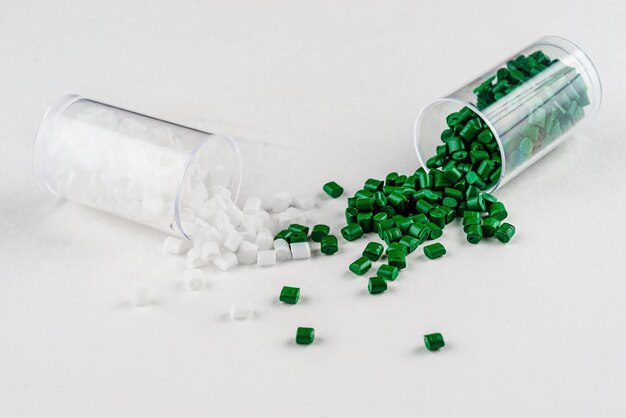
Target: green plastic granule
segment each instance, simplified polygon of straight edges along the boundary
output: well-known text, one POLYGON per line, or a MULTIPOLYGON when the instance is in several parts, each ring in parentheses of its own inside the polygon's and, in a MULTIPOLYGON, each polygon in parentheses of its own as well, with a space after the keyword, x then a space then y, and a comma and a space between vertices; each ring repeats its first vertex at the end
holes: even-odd
POLYGON ((370 269, 372 265, 370 259, 364 256, 362 256, 349 265, 349 270, 352 272, 357 275, 362 275, 370 269))
POLYGON ((426 347, 429 351, 435 351, 440 349, 444 347, 445 343, 442 334, 438 333, 433 333, 431 334, 424 335, 424 343, 426 347))
POLYGON ((350 224, 340 230, 342 235, 346 240, 351 241, 355 240, 363 236, 364 231, 360 225, 356 223, 352 223, 354 224, 350 224))
POLYGON ((289 242, 291 243, 295 243, 306 242, 307 240, 307 234, 303 232, 292 232, 290 236, 289 237, 289 242))
POLYGON ((482 228, 483 234, 486 237, 492 237, 494 236, 496 231, 499 227, 500 225, 500 221, 496 219, 491 217, 488 217, 483 220, 482 224, 482 228))
POLYGON ((393 249, 388 252, 387 261, 389 265, 397 267, 399 269, 404 269, 406 266, 406 257, 405 253, 401 250, 397 249, 393 249))
POLYGON ((427 222, 426 225, 430 230, 429 237, 429 239, 436 239, 442 236, 443 234, 443 229, 441 228, 437 225, 431 222, 427 222))
POLYGON ((357 208, 349 207, 345 209, 345 215, 346 223, 348 224, 357 223, 358 210, 355 209, 357 208))
POLYGON ((380 191, 382 191, 383 185, 384 187, 384 182, 380 180, 374 179, 368 179, 365 183, 364 188, 374 193, 380 191))
POLYGON ((504 243, 508 243, 514 235, 515 233, 515 227, 512 225, 508 223, 502 223, 495 233, 494 236, 500 241, 504 243))
POLYGON ((294 287, 284 286, 281 291, 279 298, 280 301, 286 303, 291 304, 295 304, 298 302, 300 294, 300 289, 294 287))
POLYGON ((289 244, 292 231, 288 230, 284 229, 286 230, 281 230, 274 238, 274 240, 281 239, 282 239, 288 242, 289 244))
POLYGON ((403 245, 408 249, 408 253, 410 253, 414 251, 419 245, 420 244, 418 239, 414 237, 406 235, 405 235, 397 242, 402 245, 403 245))
POLYGON ((330 232, 330 227, 324 224, 318 224, 313 227, 311 234, 311 237, 312 241, 317 242, 321 242, 323 238, 329 234, 330 232))
POLYGON ((368 285, 368 290, 370 294, 377 294, 385 292, 388 288, 387 283, 385 279, 381 277, 376 276, 374 277, 369 278, 368 285))
POLYGON ((368 243, 363 251, 362 255, 372 261, 377 261, 382 255, 384 251, 384 248, 382 244, 375 242, 368 243))
POLYGON ((333 181, 326 183, 323 187, 324 192, 326 192, 329 196, 333 198, 337 198, 341 196, 343 194, 344 190, 340 185, 333 181))
POLYGON ((434 243, 427 246, 425 246, 423 250, 426 257, 432 260, 440 257, 446 254, 446 250, 444 246, 440 243, 434 243))
POLYGON ((482 228, 481 225, 468 225, 467 228, 466 233, 466 237, 467 241, 473 244, 476 244, 482 240, 483 238, 482 228))
POLYGON ((376 275, 385 279, 389 281, 393 281, 397 278, 399 273, 399 269, 397 267, 386 264, 382 264, 379 268, 376 275))
POLYGON ((296 338, 296 343, 302 345, 307 345, 313 343, 315 335, 315 331, 314 328, 304 327, 300 327, 297 329, 296 338))
POLYGON ((309 227, 307 226, 302 225, 298 224, 291 224, 287 229, 293 233, 304 233, 306 237, 308 237, 309 229, 309 227))
POLYGON ((338 242, 337 238, 333 235, 327 235, 322 238, 321 243, 321 252, 326 255, 330 255, 335 254, 338 250, 338 242))

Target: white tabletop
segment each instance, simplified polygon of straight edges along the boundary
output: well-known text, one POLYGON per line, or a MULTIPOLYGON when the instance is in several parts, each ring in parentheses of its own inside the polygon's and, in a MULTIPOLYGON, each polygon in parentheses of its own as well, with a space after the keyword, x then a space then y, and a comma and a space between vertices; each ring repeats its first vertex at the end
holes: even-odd
MULTIPOLYGON (((623 417, 626 381, 625 188, 625 6, 623 2, 544 1, 502 2, 193 1, 83 2, 6 1, 0 5, 0 121, 3 128, 0 157, 0 417, 8 417, 394 417, 407 416, 556 417, 623 417), (286 190, 318 193, 324 181, 337 180, 353 193, 367 177, 382 177, 391 170, 411 172, 418 166, 412 143, 412 124, 419 109, 537 38, 552 33, 577 42, 598 65, 604 88, 604 103, 596 120, 499 192, 519 233, 508 246, 488 241, 472 247, 457 226, 448 227, 442 240, 449 254, 433 262, 417 254, 387 293, 374 297, 366 292, 366 280, 346 272, 365 242, 342 244, 339 254, 262 269, 246 266, 224 274, 208 268, 208 289, 193 293, 181 288, 184 259, 161 254, 161 233, 57 199, 36 188, 31 173, 31 143, 44 109, 69 91, 187 125, 236 135, 244 151, 244 195, 260 191, 266 195, 286 190), (157 304, 140 310, 130 307, 131 284, 145 281, 157 295, 157 304), (250 302, 256 314, 250 321, 231 322, 227 315, 231 301, 242 298, 250 302), (302 301, 293 307, 279 304, 276 297, 284 284, 302 288, 302 301), (422 334, 442 331, 448 346, 434 354, 423 349, 422 334), (297 326, 315 326, 317 341, 309 347, 296 346, 293 340, 297 326)), ((314 216, 335 226, 341 223, 345 199, 334 201, 321 197, 314 216)))

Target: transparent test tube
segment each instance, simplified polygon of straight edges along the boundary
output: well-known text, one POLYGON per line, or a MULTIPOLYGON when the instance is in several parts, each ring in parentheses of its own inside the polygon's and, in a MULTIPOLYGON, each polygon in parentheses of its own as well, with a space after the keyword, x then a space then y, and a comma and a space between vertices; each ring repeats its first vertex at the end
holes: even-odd
POLYGON ((443 98, 435 101, 424 108, 415 122, 414 139, 417 154, 421 164, 426 168, 426 161, 436 153, 436 147, 442 144, 440 137, 442 131, 447 130, 446 117, 466 106, 475 112, 492 132, 499 146, 501 162, 501 174, 498 180, 488 186, 487 192, 494 190, 505 184, 564 141, 578 127, 597 114, 601 103, 601 84, 597 71, 589 58, 581 49, 571 42, 561 37, 544 37, 488 70, 482 75, 443 98), (537 65, 529 66, 529 62, 537 65))
POLYGON ((193 232, 193 220, 213 187, 223 188, 236 200, 240 188, 242 171, 240 154, 234 141, 228 136, 204 132, 73 95, 63 98, 46 112, 36 135, 33 152, 33 168, 36 181, 43 189, 72 201, 140 223, 174 235, 190 238, 193 232))

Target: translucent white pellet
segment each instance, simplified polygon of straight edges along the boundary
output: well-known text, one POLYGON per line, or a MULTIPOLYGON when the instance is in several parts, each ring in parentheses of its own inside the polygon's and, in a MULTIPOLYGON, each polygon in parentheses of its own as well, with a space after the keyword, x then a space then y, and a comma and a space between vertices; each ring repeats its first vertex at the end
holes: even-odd
POLYGON ((300 193, 293 195, 293 202, 294 206, 298 208, 306 211, 312 209, 315 205, 315 201, 313 197, 307 194, 300 193))
POLYGON ((163 250, 168 253, 173 254, 181 254, 188 250, 192 246, 190 241, 177 238, 173 237, 167 237, 163 243, 163 250))
POLYGON ((257 234, 255 242, 257 245, 260 251, 272 249, 273 247, 273 240, 274 242, 273 236, 268 229, 263 229, 257 234))
POLYGON ((205 260, 212 260, 215 258, 220 256, 220 251, 219 246, 216 242, 212 241, 208 241, 203 244, 202 243, 201 250, 202 258, 205 260))
POLYGON ((251 316, 251 308, 248 302, 232 302, 230 310, 230 316, 232 320, 248 320, 251 316))
POLYGON ((259 197, 253 196, 252 196, 247 199, 246 200, 243 208, 243 212, 247 214, 256 214, 256 213, 261 211, 262 209, 262 201, 259 197))
POLYGON ((194 291, 198 291, 204 288, 205 284, 204 279, 204 275, 200 269, 188 269, 183 274, 185 285, 188 290, 194 291))
POLYGON ((284 212, 288 209, 292 202, 292 197, 290 193, 286 192, 282 192, 272 197, 271 201, 272 211, 276 213, 284 212))
POLYGON ((291 250, 288 242, 282 239, 276 239, 273 244, 276 255, 277 260, 283 261, 290 260, 292 257, 291 250))
POLYGON ((191 248, 187 254, 187 266, 190 268, 196 268, 205 266, 209 263, 203 256, 202 252, 200 248, 191 248))
POLYGON ((262 267, 271 266, 276 264, 276 252, 273 250, 265 250, 263 251, 259 251, 257 257, 257 262, 258 266, 262 267))
POLYGON ((251 242, 253 243, 255 241, 256 237, 256 232, 253 230, 248 230, 246 231, 242 231, 240 232, 242 236, 244 241, 251 242))
POLYGON ((297 243, 291 243, 290 245, 291 249, 291 253, 294 260, 299 259, 306 259, 311 257, 311 250, 308 242, 299 242, 297 243))
POLYGON ((240 245, 243 240, 242 234, 232 229, 226 236, 223 243, 223 247, 233 252, 237 251, 240 245))
POLYGON ((244 264, 254 264, 257 260, 258 247, 256 244, 249 242, 245 241, 240 244, 237 256, 239 263, 244 264))
POLYGON ((150 288, 144 284, 140 283, 133 283, 131 291, 131 302, 132 306, 137 307, 143 307, 149 305, 151 302, 151 295, 150 288))
POLYGON ((244 217, 244 214, 235 204, 231 205, 227 208, 226 213, 229 218, 230 222, 234 227, 238 227, 241 224, 244 217))
POLYGON ((226 271, 232 268, 238 264, 238 260, 236 255, 232 252, 223 252, 221 255, 213 260, 213 264, 219 269, 223 271, 226 271))

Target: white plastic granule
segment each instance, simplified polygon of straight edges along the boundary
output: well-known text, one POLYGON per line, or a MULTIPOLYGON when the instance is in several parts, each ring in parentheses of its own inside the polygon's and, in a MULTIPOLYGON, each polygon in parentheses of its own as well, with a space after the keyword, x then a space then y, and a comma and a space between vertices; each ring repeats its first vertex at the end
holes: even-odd
POLYGON ((311 251, 310 246, 308 242, 298 242, 296 243, 292 243, 290 244, 292 256, 294 260, 302 259, 306 259, 311 257, 311 251))
POLYGON ((237 256, 239 263, 244 264, 253 264, 257 261, 258 247, 256 244, 246 241, 245 241, 240 244, 237 256))
POLYGON ((274 242, 274 248, 276 255, 277 260, 282 261, 286 261, 292 258, 291 250, 288 242, 283 239, 275 239, 274 242))
POLYGON ((202 258, 208 261, 220 256, 220 251, 219 246, 216 242, 212 241, 207 241, 202 244, 201 249, 202 258))
POLYGON ((213 264, 219 269, 223 271, 226 271, 232 268, 238 264, 238 260, 236 255, 232 252, 223 252, 221 255, 213 260, 213 264))
POLYGON ((241 233, 240 233, 235 230, 230 230, 227 234, 224 241, 223 247, 233 252, 236 252, 244 238, 241 233))
POLYGON ((191 248, 187 254, 187 266, 190 268, 196 268, 205 266, 208 264, 208 260, 203 257, 202 250, 199 248, 191 248))

